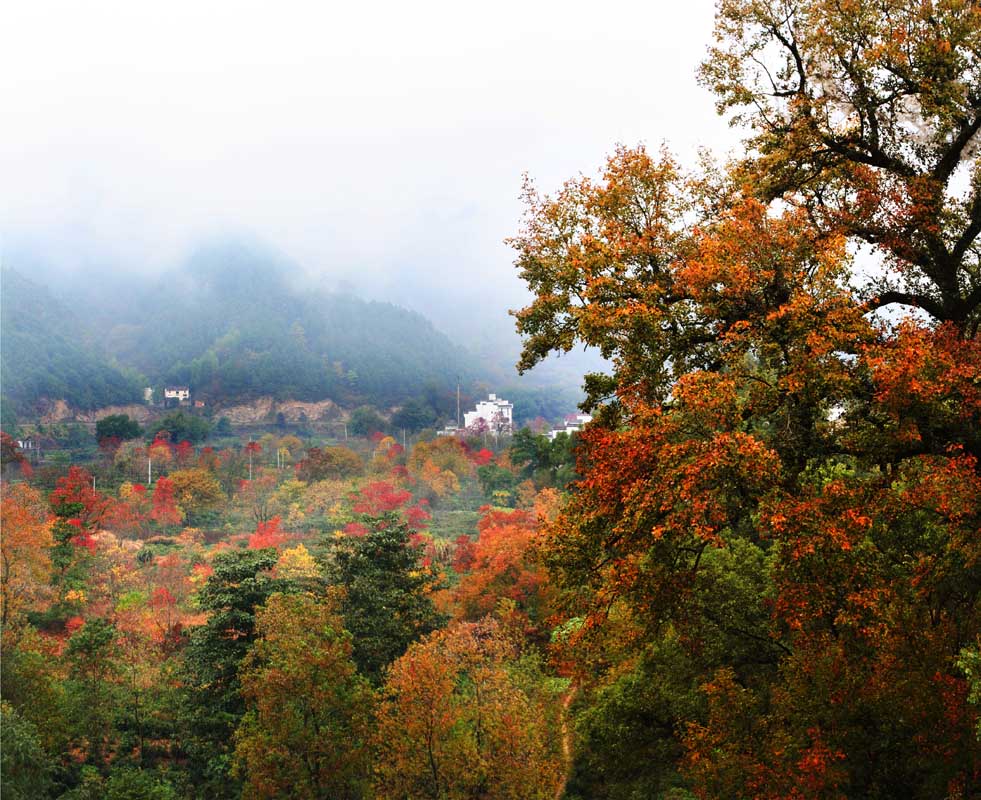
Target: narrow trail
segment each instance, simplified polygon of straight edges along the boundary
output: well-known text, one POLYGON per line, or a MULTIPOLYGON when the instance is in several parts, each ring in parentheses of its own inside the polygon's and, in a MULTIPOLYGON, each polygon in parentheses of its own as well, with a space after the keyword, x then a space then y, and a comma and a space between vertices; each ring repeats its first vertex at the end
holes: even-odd
POLYGON ((577 693, 577 688, 573 683, 569 688, 561 703, 562 708, 560 725, 561 745, 565 769, 561 780, 556 789, 555 800, 560 800, 563 796, 571 773, 573 756, 572 733, 569 723, 569 708, 577 693))

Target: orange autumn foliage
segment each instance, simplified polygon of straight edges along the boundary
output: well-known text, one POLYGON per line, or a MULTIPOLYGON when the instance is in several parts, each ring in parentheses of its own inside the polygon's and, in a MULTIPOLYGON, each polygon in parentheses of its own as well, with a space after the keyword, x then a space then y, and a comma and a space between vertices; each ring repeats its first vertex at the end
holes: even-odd
POLYGON ((537 561, 534 546, 538 531, 538 520, 533 512, 518 510, 506 510, 484 506, 478 526, 478 537, 474 543, 461 543, 455 567, 462 575, 460 582, 453 591, 452 598, 461 619, 476 620, 492 612, 502 599, 513 601, 517 609, 529 617, 534 624, 542 624, 550 612, 550 594, 546 584, 544 572, 537 561))
POLYGON ((4 628, 19 618, 22 614, 43 602, 49 593, 48 583, 51 576, 51 561, 48 551, 53 542, 47 509, 40 494, 25 484, 18 484, 5 488, 0 506, 0 615, 4 628))
POLYGON ((526 338, 521 367, 581 342, 598 348, 611 361, 612 375, 587 382, 588 403, 608 399, 579 439, 578 481, 566 506, 545 528, 541 552, 571 625, 561 639, 563 663, 594 692, 614 685, 662 647, 684 658, 707 709, 671 721, 683 731, 679 764, 688 785, 700 796, 820 797, 898 791, 900 786, 967 787, 981 765, 965 678, 952 663, 979 630, 981 569, 976 532, 981 524, 979 354, 976 339, 962 325, 903 322, 891 327, 866 317, 867 304, 850 286, 851 266, 842 231, 821 229, 800 209, 773 210, 730 187, 713 197, 711 180, 685 176, 670 156, 620 148, 599 178, 571 181, 552 199, 528 190, 529 212, 516 246, 519 269, 537 296, 516 318, 526 338), (870 746, 868 728, 854 724, 856 713, 885 734, 870 746), (889 759, 871 764, 863 756, 869 746, 884 747, 889 759), (898 722, 890 710, 901 705, 908 711, 898 722))
POLYGON ((552 698, 528 692, 508 670, 518 654, 513 643, 493 619, 477 623, 457 623, 415 644, 391 667, 376 721, 375 793, 378 798, 431 797, 554 798, 559 783, 562 761, 554 731, 556 708, 552 698))
POLYGON ((271 547, 280 547, 289 540, 289 535, 279 528, 281 520, 278 515, 265 522, 258 522, 256 529, 248 538, 248 549, 259 549, 271 547))

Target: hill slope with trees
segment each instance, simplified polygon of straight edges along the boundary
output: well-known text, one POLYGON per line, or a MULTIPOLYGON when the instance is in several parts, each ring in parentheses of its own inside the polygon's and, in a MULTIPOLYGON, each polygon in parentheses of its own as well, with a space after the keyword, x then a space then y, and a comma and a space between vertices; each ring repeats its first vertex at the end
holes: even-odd
POLYGON ((187 384, 200 399, 236 401, 272 394, 278 399, 310 400, 328 397, 344 405, 369 403, 382 407, 397 404, 433 385, 448 386, 477 376, 469 355, 421 315, 388 304, 302 287, 293 282, 299 270, 273 253, 235 242, 203 247, 180 268, 141 288, 127 305, 107 313, 96 298, 80 304, 74 315, 48 291, 7 270, 4 282, 4 383, 8 397, 20 408, 29 407, 42 398, 61 399, 80 409, 140 399, 140 385, 187 384), (103 350, 100 354, 83 345, 97 329, 103 350))
POLYGON ((135 402, 140 399, 143 380, 136 372, 112 363, 91 345, 92 337, 83 320, 48 290, 10 269, 3 269, 2 276, 2 299, 0 334, 3 342, 0 366, 4 405, 10 404, 16 411, 26 411, 41 398, 65 399, 75 407, 86 410, 106 405, 135 402))

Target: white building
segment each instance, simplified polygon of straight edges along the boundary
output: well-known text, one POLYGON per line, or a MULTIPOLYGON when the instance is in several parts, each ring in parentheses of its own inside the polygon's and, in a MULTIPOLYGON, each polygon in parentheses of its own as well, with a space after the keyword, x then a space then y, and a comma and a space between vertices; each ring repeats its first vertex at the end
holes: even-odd
POLYGON ((469 429, 479 425, 482 420, 489 431, 494 432, 506 433, 511 432, 513 425, 513 404, 506 400, 497 398, 496 394, 489 394, 488 400, 478 402, 474 411, 466 412, 464 416, 465 427, 469 429))
POLYGON ((583 426, 592 420, 591 415, 579 413, 566 415, 564 419, 562 426, 551 430, 547 435, 550 440, 554 441, 560 433, 572 434, 581 430, 583 426))
POLYGON ((175 400, 179 403, 185 402, 190 399, 190 391, 188 386, 169 386, 164 388, 164 397, 165 401, 171 400, 175 400))

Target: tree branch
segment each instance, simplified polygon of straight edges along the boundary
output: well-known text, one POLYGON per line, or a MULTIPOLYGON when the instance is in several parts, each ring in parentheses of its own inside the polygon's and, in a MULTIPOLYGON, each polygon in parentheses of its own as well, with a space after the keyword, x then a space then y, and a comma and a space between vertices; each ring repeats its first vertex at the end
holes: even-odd
POLYGON ((917 307, 925 311, 938 320, 947 321, 947 314, 942 304, 932 298, 926 296, 893 290, 889 290, 868 301, 864 307, 864 311, 872 311, 893 304, 899 304, 917 307))

